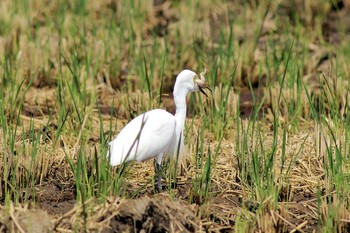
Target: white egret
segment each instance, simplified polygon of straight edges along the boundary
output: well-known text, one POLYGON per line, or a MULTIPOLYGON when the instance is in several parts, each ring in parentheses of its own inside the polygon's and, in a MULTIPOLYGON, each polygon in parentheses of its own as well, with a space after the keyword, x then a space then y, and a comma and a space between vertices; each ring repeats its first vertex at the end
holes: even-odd
POLYGON ((209 89, 202 72, 199 77, 192 70, 182 70, 177 77, 173 91, 173 95, 176 108, 176 113, 173 115, 166 111, 161 109, 155 109, 141 114, 128 123, 120 132, 114 140, 109 143, 110 149, 107 154, 111 165, 114 166, 133 160, 140 162, 148 160, 152 158, 156 158, 157 166, 158 186, 158 190, 162 191, 161 178, 161 163, 164 154, 168 154, 175 158, 177 157, 179 148, 183 148, 183 132, 186 116, 186 97, 188 93, 200 91, 206 95, 203 89, 209 89))

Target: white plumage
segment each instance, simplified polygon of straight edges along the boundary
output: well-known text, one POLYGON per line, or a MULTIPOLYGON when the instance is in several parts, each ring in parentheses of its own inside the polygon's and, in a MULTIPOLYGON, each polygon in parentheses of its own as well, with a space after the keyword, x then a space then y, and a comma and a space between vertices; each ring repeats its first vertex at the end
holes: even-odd
POLYGON ((187 70, 183 70, 176 78, 173 94, 177 112, 173 115, 164 110, 160 109, 151 110, 136 117, 125 126, 114 140, 109 143, 110 149, 107 154, 110 160, 110 165, 115 166, 128 161, 135 160, 139 162, 145 161, 155 157, 157 161, 158 179, 158 188, 161 192, 161 165, 163 154, 169 154, 176 158, 179 146, 181 151, 183 147, 183 132, 186 116, 186 97, 189 92, 200 91, 206 95, 202 89, 206 88, 210 90, 205 82, 203 73, 200 79, 193 71, 187 70))
MULTIPOLYGON (((165 110, 159 109, 155 109, 139 115, 126 125, 115 139, 109 143, 111 152, 110 165, 115 166, 128 161, 135 160, 139 162, 145 161, 164 152, 171 152, 170 142, 175 139, 175 135, 176 121, 174 116, 165 110), (138 137, 139 132, 140 136, 138 137)), ((161 158, 157 158, 157 162, 161 163, 161 158)))

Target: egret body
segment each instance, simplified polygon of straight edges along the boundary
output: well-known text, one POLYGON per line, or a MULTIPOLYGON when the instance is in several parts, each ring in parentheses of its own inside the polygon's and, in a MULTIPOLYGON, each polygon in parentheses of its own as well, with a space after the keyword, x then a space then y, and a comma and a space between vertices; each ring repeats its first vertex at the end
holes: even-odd
POLYGON ((210 90, 207 85, 202 74, 200 79, 192 70, 182 70, 179 74, 176 79, 173 93, 176 110, 175 116, 166 111, 161 109, 156 109, 143 113, 132 120, 125 126, 114 140, 109 143, 110 149, 107 154, 111 165, 115 166, 128 161, 135 160, 139 162, 145 161, 156 157, 158 178, 158 190, 162 191, 161 180, 161 163, 164 154, 168 154, 176 158, 179 149, 183 148, 183 132, 186 116, 186 97, 190 92, 200 91, 205 94, 206 93, 202 90, 206 88, 210 90))

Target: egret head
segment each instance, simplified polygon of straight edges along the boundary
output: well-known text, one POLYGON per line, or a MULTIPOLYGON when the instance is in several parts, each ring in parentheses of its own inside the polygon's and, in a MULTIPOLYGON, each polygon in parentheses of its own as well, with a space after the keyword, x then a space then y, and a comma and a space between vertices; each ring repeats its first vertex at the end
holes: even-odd
POLYGON ((175 85, 174 90, 178 90, 181 89, 185 91, 190 92, 201 91, 204 95, 208 95, 202 90, 207 89, 211 90, 210 89, 206 81, 205 80, 204 75, 205 71, 199 75, 201 76, 199 78, 196 73, 190 70, 182 70, 177 77, 175 85))

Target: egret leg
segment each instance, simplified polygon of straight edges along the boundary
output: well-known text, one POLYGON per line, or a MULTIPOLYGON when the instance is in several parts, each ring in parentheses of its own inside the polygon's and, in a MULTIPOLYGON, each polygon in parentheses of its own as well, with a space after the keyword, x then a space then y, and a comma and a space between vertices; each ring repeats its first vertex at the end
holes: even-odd
POLYGON ((162 182, 161 184, 162 176, 162 165, 157 163, 157 177, 158 191, 161 192, 162 190, 162 182))
POLYGON ((163 153, 161 153, 156 157, 157 171, 157 179, 158 191, 161 192, 162 190, 162 183, 161 185, 162 179, 162 161, 163 153))

